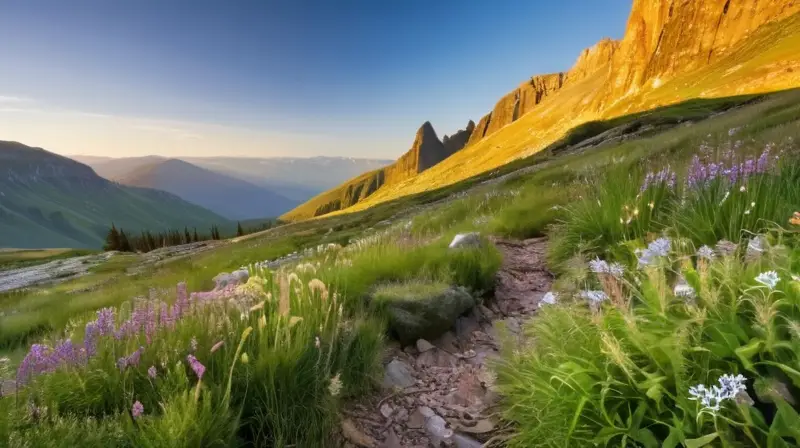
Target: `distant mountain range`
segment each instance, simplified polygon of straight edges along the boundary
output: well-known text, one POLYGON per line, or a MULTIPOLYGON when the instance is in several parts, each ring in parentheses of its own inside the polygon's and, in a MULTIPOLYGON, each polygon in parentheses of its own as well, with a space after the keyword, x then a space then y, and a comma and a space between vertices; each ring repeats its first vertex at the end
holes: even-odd
POLYGON ((297 202, 275 193, 267 189, 233 177, 206 169, 179 159, 165 159, 143 164, 128 172, 109 178, 124 185, 162 190, 176 195, 187 201, 199 205, 220 215, 233 220, 244 220, 268 217, 276 217, 295 206, 297 202))
POLYGON ((164 191, 121 185, 98 176, 90 167, 74 160, 16 142, 0 141, 0 247, 31 248, 58 247, 83 248, 98 248, 102 246, 106 233, 112 222, 130 233, 146 229, 156 231, 171 228, 196 228, 201 232, 207 232, 211 225, 233 228, 233 223, 219 215, 164 191))
MULTIPOLYGON (((262 187, 274 194, 295 201, 284 212, 296 205, 360 173, 378 168, 390 164, 392 160, 333 157, 291 158, 285 157, 265 158, 212 157, 178 157, 177 159, 211 171, 244 181, 254 186, 262 187)), ((120 181, 146 166, 166 161, 163 157, 151 156, 124 158, 115 158, 77 155, 71 157, 94 168, 99 175, 108 179, 120 181)), ((167 190, 179 195, 185 199, 192 200, 173 190, 167 190)))

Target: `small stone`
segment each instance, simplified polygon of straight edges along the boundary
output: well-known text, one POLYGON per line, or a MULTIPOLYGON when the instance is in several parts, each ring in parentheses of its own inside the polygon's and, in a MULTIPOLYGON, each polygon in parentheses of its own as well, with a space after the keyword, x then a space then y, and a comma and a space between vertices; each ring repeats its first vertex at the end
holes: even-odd
POLYGON ((442 350, 435 349, 423 353, 417 358, 416 365, 418 368, 431 367, 455 367, 458 363, 458 358, 442 350))
POLYGON ((401 423, 405 422, 408 418, 409 414, 407 409, 402 407, 401 407, 396 410, 395 421, 401 422, 401 423))
POLYGON ((420 353, 424 353, 430 350, 436 349, 435 348, 435 346, 426 340, 424 339, 418 339, 416 342, 416 347, 419 352, 420 353))
POLYGON ((383 382, 383 386, 390 389, 396 387, 405 388, 413 386, 416 382, 414 378, 410 367, 405 363, 399 360, 394 359, 386 366, 384 378, 383 382))
POLYGON ((384 403, 381 407, 380 410, 381 416, 382 414, 384 418, 389 418, 392 414, 394 410, 393 409, 388 403, 384 403))
POLYGON ((458 339, 452 331, 448 331, 432 342, 435 346, 451 353, 455 353, 460 351, 459 346, 458 339))
POLYGON ((346 439, 357 446, 363 448, 374 448, 378 446, 378 444, 376 440, 360 431, 350 419, 344 419, 341 424, 342 435, 346 439))
POLYGON ((480 331, 481 329, 480 325, 476 317, 472 314, 465 317, 463 316, 458 318, 456 322, 456 335, 458 339, 465 342, 469 342, 471 336, 474 331, 480 331))
POLYGON ((453 430, 447 427, 447 422, 441 417, 437 415, 434 415, 426 419, 425 428, 432 442, 436 445, 443 443, 453 436, 453 430))

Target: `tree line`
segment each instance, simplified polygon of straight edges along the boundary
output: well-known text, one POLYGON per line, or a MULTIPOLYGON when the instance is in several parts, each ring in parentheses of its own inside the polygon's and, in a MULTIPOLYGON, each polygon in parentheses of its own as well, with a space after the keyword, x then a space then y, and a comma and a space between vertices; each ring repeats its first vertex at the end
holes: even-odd
MULTIPOLYGON (((190 231, 187 226, 182 231, 177 229, 155 232, 144 230, 137 234, 127 233, 121 228, 117 229, 113 222, 107 233, 103 250, 108 251, 135 252, 147 252, 157 249, 203 241, 223 239, 234 235, 222 236, 219 229, 216 225, 211 226, 210 231, 206 233, 199 233, 195 227, 190 231)), ((241 223, 237 223, 236 237, 268 229, 276 225, 276 221, 267 221, 245 229, 241 223)))

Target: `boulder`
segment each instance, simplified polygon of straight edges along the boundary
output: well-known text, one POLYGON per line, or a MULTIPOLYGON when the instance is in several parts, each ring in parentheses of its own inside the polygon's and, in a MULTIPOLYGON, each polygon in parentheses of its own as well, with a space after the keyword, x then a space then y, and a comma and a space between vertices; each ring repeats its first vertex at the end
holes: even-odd
POLYGON ((461 234, 457 234, 452 241, 449 246, 450 249, 453 249, 465 247, 477 247, 481 245, 480 233, 476 232, 470 232, 472 233, 461 234))
POLYGON ((459 316, 476 305, 477 301, 464 287, 452 287, 438 283, 426 284, 415 283, 411 284, 385 285, 377 288, 373 294, 372 302, 388 319, 390 328, 402 344, 413 344, 419 339, 433 340, 447 331, 452 327, 459 316))

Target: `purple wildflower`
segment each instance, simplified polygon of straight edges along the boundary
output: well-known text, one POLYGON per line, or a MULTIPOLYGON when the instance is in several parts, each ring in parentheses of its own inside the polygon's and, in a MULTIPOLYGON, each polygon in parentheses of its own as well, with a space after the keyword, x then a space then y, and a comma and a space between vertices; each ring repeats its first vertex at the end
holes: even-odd
POLYGON ((143 415, 144 412, 144 408, 142 404, 137 400, 133 405, 131 411, 133 418, 138 418, 143 415))
POLYGON ((120 358, 119 358, 116 364, 119 370, 123 371, 127 368, 128 364, 128 358, 126 357, 122 357, 120 358))
POLYGON ((675 187, 677 176, 675 172, 668 166, 657 172, 649 172, 646 176, 640 190, 642 193, 652 186, 660 185, 664 185, 671 189, 675 187))
POLYGON ((127 361, 127 365, 134 366, 138 366, 139 362, 140 362, 141 356, 144 350, 144 347, 141 347, 135 351, 130 355, 128 356, 127 361))
POLYGON ((100 334, 100 330, 98 327, 97 322, 93 321, 86 324, 85 330, 84 341, 84 346, 89 357, 95 356, 97 344, 97 339, 100 334))
POLYGON ((151 379, 155 379, 157 375, 157 370, 155 366, 151 366, 148 370, 148 375, 151 379))
POLYGON ((51 371, 54 369, 51 356, 52 351, 48 346, 41 344, 33 344, 30 350, 21 363, 17 373, 17 384, 21 385, 26 383, 35 375, 51 371))
POLYGON ((198 361, 195 356, 191 355, 187 355, 187 361, 189 362, 190 366, 199 379, 201 379, 205 371, 205 366, 198 361))
POLYGON ((115 325, 114 318, 115 312, 113 308, 108 307, 97 311, 97 315, 96 324, 98 331, 99 335, 102 336, 113 334, 115 330, 115 325))

